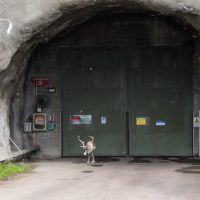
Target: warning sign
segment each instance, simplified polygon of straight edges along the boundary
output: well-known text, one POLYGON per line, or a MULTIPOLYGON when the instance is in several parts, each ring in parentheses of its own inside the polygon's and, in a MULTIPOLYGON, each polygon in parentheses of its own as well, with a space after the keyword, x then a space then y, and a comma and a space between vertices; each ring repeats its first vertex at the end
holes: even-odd
POLYGON ((196 117, 193 119, 193 126, 196 127, 200 127, 200 122, 199 121, 200 119, 196 117))
POLYGON ((136 125, 147 125, 147 118, 136 118, 136 125))

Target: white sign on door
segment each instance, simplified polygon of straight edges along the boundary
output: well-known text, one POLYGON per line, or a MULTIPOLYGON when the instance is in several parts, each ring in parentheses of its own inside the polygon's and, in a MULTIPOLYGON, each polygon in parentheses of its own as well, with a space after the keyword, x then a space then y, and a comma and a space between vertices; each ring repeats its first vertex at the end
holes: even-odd
POLYGON ((199 121, 200 119, 198 117, 194 117, 193 122, 193 126, 195 127, 199 127, 200 125, 199 121))
POLYGON ((106 124, 106 117, 101 117, 101 124, 106 124))

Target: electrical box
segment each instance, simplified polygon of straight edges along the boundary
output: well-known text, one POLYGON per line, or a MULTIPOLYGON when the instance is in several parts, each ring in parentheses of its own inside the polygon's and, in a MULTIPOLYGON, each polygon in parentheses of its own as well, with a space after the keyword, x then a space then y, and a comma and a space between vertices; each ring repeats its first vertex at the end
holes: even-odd
POLYGON ((47 131, 46 115, 45 113, 34 113, 33 116, 33 131, 47 131))
POLYGON ((47 124, 47 129, 50 131, 54 131, 56 126, 55 122, 53 121, 49 121, 47 124))
POLYGON ((24 122, 24 132, 28 132, 26 133, 31 132, 32 132, 32 123, 30 122, 24 122))

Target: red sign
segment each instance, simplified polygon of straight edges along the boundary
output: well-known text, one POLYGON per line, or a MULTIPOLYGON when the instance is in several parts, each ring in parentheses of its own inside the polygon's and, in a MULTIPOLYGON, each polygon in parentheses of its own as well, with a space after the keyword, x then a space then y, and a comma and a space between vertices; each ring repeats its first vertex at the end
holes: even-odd
POLYGON ((72 116, 71 119, 74 120, 80 120, 80 116, 72 116))
POLYGON ((34 84, 35 87, 48 87, 49 86, 49 82, 48 78, 40 78, 32 77, 31 80, 34 84))

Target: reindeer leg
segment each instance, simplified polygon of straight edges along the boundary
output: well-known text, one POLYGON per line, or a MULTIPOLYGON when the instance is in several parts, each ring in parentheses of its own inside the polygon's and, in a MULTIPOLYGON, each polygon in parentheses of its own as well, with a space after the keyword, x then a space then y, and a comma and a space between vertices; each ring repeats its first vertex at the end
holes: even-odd
POLYGON ((88 154, 88 158, 87 163, 90 163, 90 154, 88 154))
POLYGON ((92 162, 90 163, 95 163, 94 154, 93 150, 91 154, 92 156, 92 162))

